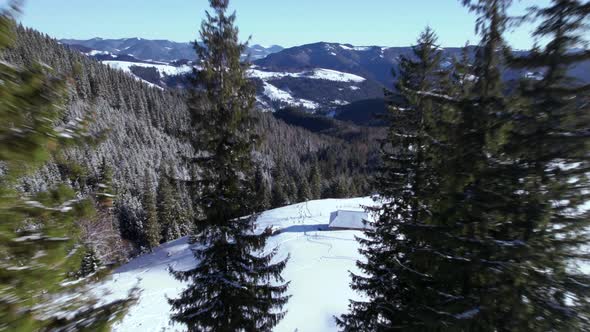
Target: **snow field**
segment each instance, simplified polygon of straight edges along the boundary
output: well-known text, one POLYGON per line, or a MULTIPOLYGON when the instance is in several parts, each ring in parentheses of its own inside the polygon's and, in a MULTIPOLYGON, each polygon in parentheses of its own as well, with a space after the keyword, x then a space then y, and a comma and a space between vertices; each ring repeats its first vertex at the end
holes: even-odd
MULTIPOLYGON (((360 231, 350 230, 328 231, 327 227, 331 213, 340 209, 349 210, 362 210, 362 206, 369 206, 375 204, 369 197, 364 198, 315 200, 266 211, 258 219, 256 231, 261 232, 268 227, 281 229, 280 233, 270 238, 267 244, 266 252, 278 248, 277 261, 290 255, 290 259, 283 273, 285 280, 291 282, 288 292, 292 297, 286 307, 287 315, 274 330, 278 332, 312 332, 337 331, 333 317, 345 313, 350 299, 360 299, 359 295, 349 288, 350 278, 349 271, 358 272, 355 262, 362 257, 358 252, 359 245, 355 238, 364 234, 360 231)), ((111 292, 105 296, 105 300, 125 297, 130 289, 136 285, 142 290, 138 303, 130 309, 129 314, 115 327, 115 331, 184 331, 183 326, 177 325, 173 326, 169 323, 170 309, 166 298, 176 297, 185 286, 168 274, 168 266, 180 270, 192 268, 196 264, 186 237, 162 245, 152 253, 137 257, 115 271, 111 280, 105 284, 105 289, 111 292)))

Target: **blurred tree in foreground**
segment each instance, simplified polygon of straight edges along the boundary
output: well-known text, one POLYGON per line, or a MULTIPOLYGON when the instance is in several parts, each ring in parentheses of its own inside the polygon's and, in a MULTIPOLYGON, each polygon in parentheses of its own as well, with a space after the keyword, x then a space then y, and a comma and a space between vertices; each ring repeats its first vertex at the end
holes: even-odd
MULTIPOLYGON (((57 126, 63 108, 63 99, 67 91, 66 80, 52 74, 51 69, 41 64, 25 68, 18 67, 5 62, 0 62, 0 330, 11 331, 54 330, 107 330, 115 317, 122 317, 131 300, 116 301, 105 305, 99 305, 88 296, 88 287, 64 286, 68 272, 75 270, 80 262, 75 252, 82 249, 76 244, 78 230, 75 221, 92 215, 94 210, 90 201, 80 199, 72 189, 64 184, 47 191, 25 196, 15 189, 20 178, 35 171, 55 153, 63 143, 75 140, 80 128, 61 128, 57 126)), ((13 7, 0 15, 0 51, 11 45, 14 26, 13 14, 19 9, 15 2, 13 7)))

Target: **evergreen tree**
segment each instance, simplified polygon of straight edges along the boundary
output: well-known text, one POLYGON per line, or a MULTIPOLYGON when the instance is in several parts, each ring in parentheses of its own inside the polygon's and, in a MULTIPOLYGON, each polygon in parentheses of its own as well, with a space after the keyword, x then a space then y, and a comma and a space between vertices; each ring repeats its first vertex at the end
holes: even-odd
POLYGON ((271 206, 271 194, 269 190, 269 186, 268 185, 261 167, 257 167, 256 169, 254 183, 255 188, 254 188, 256 195, 256 201, 258 202, 258 206, 257 211, 263 211, 268 210, 271 206))
POLYGON ((114 196, 112 192, 112 182, 113 172, 111 167, 107 163, 105 158, 103 157, 101 164, 99 168, 98 189, 96 196, 99 204, 102 207, 109 209, 113 206, 113 202, 114 196))
POLYGON ((406 330, 429 330, 428 324, 439 325, 439 321, 427 321, 424 303, 428 298, 424 297, 423 280, 425 276, 417 271, 418 267, 426 268, 430 262, 420 255, 426 245, 424 240, 430 235, 424 226, 423 219, 428 213, 428 200, 437 179, 428 170, 428 162, 433 155, 428 148, 431 137, 426 135, 428 128, 437 128, 440 109, 428 96, 442 93, 445 72, 440 69, 441 55, 434 32, 428 27, 420 36, 417 45, 413 47, 414 57, 403 57, 400 62, 400 71, 397 89, 404 104, 390 106, 388 116, 390 124, 387 138, 383 143, 383 165, 375 183, 385 204, 377 210, 380 217, 375 224, 375 231, 367 231, 367 239, 360 239, 362 247, 361 252, 367 258, 367 262, 357 262, 364 275, 353 275, 353 288, 368 295, 369 301, 351 301, 350 312, 336 320, 345 330, 357 331, 406 330))
POLYGON ((162 242, 168 242, 180 238, 183 234, 180 224, 183 218, 181 208, 179 204, 180 197, 178 197, 177 191, 166 174, 161 169, 160 176, 160 181, 157 192, 157 213, 158 219, 161 229, 161 236, 162 242))
POLYGON ((285 294, 288 284, 282 284, 281 272, 286 264, 286 260, 272 263, 275 252, 263 253, 268 234, 255 235, 252 231, 256 217, 251 217, 258 202, 254 202, 253 170, 251 152, 256 139, 252 126, 253 120, 254 89, 245 74, 248 64, 239 60, 246 47, 238 41, 238 29, 234 26, 235 14, 226 15, 229 0, 211 0, 210 4, 214 11, 213 15, 208 13, 201 26, 200 40, 202 44, 194 43, 202 68, 196 72, 195 87, 189 102, 196 134, 193 143, 196 149, 202 152, 194 160, 199 167, 199 179, 194 181, 201 186, 199 199, 204 219, 197 222, 197 232, 192 238, 204 246, 193 251, 199 263, 196 268, 185 271, 171 271, 176 278, 189 284, 178 298, 169 300, 173 311, 172 320, 186 325, 190 331, 271 331, 285 314, 281 310, 289 298, 285 294))
MULTIPOLYGON (((71 330, 84 326, 86 330, 104 331, 124 312, 131 300, 113 302, 105 305, 92 307, 78 299, 85 296, 72 297, 65 306, 54 302, 54 297, 67 296, 66 289, 62 285, 69 271, 75 269, 74 245, 77 231, 75 221, 92 213, 91 203, 77 199, 73 190, 63 183, 48 191, 29 196, 15 190, 18 182, 23 176, 34 172, 65 144, 77 135, 72 132, 67 135, 56 128, 61 115, 66 89, 65 80, 40 64, 23 67, 2 61, 0 67, 0 148, 0 249, 0 331, 71 330), (52 317, 58 313, 72 314, 67 318, 60 319, 52 317)), ((14 9, 3 11, 0 15, 0 52, 13 45, 15 25, 12 15, 17 6, 12 2, 14 9)), ((74 290, 83 295, 90 295, 84 288, 74 290)))
POLYGON ((87 248, 85 253, 82 259, 81 265, 77 276, 80 278, 86 277, 98 271, 102 263, 92 248, 87 248))
POLYGON ((144 224, 145 243, 147 247, 151 250, 156 247, 160 244, 161 234, 160 224, 159 223, 157 209, 151 181, 146 171, 145 179, 146 183, 144 189, 144 193, 143 197, 142 204, 144 211, 144 219, 143 226, 144 224))
POLYGON ((312 199, 312 195, 310 186, 306 178, 302 177, 300 182, 298 186, 298 194, 297 194, 299 203, 300 202, 304 202, 308 201, 312 199))
POLYGON ((322 194, 322 181, 318 163, 316 162, 315 161, 311 168, 310 173, 310 181, 309 179, 311 194, 312 192, 312 198, 315 199, 320 199, 322 194))
POLYGON ((289 204, 289 197, 287 192, 285 189, 288 183, 287 176, 285 173, 282 159, 277 161, 272 173, 273 182, 271 192, 271 206, 274 208, 281 207, 289 204))
POLYGON ((560 44, 580 38, 566 22, 580 22, 588 7, 569 1, 555 1, 550 8, 538 11, 546 20, 536 32, 542 36, 551 35, 556 38, 549 43, 545 53, 533 52, 523 59, 513 59, 513 65, 547 67, 547 75, 539 82, 524 81, 518 94, 507 96, 500 74, 504 44, 502 36, 510 21, 505 12, 511 1, 482 0, 464 2, 478 14, 478 30, 482 35, 482 43, 476 52, 475 65, 476 80, 471 90, 450 89, 454 96, 437 93, 417 93, 434 103, 442 113, 435 123, 446 129, 442 131, 430 125, 427 117, 416 138, 421 138, 420 149, 407 149, 410 163, 387 178, 404 177, 401 185, 389 185, 389 189, 412 188, 407 200, 390 209, 385 204, 374 234, 370 232, 363 250, 369 261, 360 265, 369 277, 354 276, 354 287, 370 295, 370 302, 352 302, 352 313, 342 318, 341 325, 350 330, 515 331, 560 330, 583 330, 588 328, 588 278, 572 268, 576 259, 585 258, 578 250, 587 240, 588 213, 577 210, 588 197, 588 134, 588 112, 583 100, 587 100, 587 86, 572 86, 566 77, 568 65, 586 57, 587 52, 571 53, 571 45, 560 44), (410 178, 415 184, 416 174, 422 179, 419 186, 402 186, 410 178))
POLYGON ((324 194, 325 197, 330 198, 343 198, 348 197, 349 193, 347 180, 346 179, 342 177, 338 177, 333 180, 327 188, 325 193, 324 194))
POLYGON ((543 49, 535 48, 528 55, 518 58, 510 58, 509 65, 530 71, 543 67, 543 79, 524 79, 513 102, 519 106, 512 113, 509 139, 500 152, 509 156, 511 170, 518 174, 517 197, 521 211, 513 221, 502 229, 501 240, 521 244, 509 248, 511 266, 507 264, 504 272, 511 275, 512 294, 506 295, 514 306, 509 312, 505 326, 512 330, 590 330, 589 289, 590 276, 572 268, 572 264, 588 261, 587 255, 580 249, 590 241, 587 230, 590 223, 590 213, 581 207, 589 200, 589 178, 590 162, 588 158, 590 115, 588 104, 590 100, 590 85, 579 82, 569 76, 568 69, 581 62, 590 60, 590 51, 575 49, 587 44, 585 23, 590 16, 590 2, 563 0, 554 0, 545 8, 533 8, 531 14, 542 20, 534 32, 535 37, 544 38, 549 41, 543 49))

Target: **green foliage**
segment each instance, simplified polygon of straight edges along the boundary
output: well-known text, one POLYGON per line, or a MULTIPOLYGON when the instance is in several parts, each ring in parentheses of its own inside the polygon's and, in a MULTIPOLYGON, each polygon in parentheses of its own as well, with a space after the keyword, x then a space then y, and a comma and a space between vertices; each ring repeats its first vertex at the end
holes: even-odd
POLYGON ((144 210, 144 221, 143 223, 144 227, 145 243, 150 250, 156 247, 160 244, 161 234, 160 224, 159 223, 157 210, 156 203, 153 191, 153 187, 148 175, 146 173, 146 184, 144 190, 144 194, 143 198, 142 203, 144 210))
POLYGON ((177 189, 166 174, 161 174, 160 181, 157 192, 157 213, 158 219, 161 229, 161 236, 162 242, 168 242, 179 238, 185 234, 182 227, 183 224, 187 224, 191 221, 186 219, 186 210, 182 208, 180 204, 181 200, 177 189))
POLYGON ((189 103, 195 133, 192 146, 200 153, 193 159, 198 168, 198 177, 193 181, 198 187, 198 204, 203 213, 203 220, 198 220, 193 240, 203 245, 193 251, 199 263, 196 268, 186 271, 171 271, 177 279, 188 282, 188 287, 176 298, 169 301, 173 309, 172 320, 184 324, 192 331, 271 331, 285 314, 281 310, 289 298, 284 295, 288 287, 280 275, 287 261, 272 262, 276 252, 263 253, 268 234, 255 235, 252 231, 256 217, 251 216, 260 205, 256 200, 253 163, 251 153, 257 141, 253 125, 254 88, 244 74, 249 64, 240 62, 240 57, 246 46, 238 42, 238 30, 234 25, 235 15, 226 16, 227 0, 210 0, 215 15, 207 14, 201 26, 200 37, 203 44, 194 44, 203 69, 196 71, 195 84, 189 103))
POLYGON ((95 251, 91 248, 87 248, 82 260, 79 271, 78 270, 77 277, 82 278, 86 277, 92 274, 97 272, 102 264, 100 260, 96 255, 95 251))
POLYGON ((263 211, 268 210, 271 206, 271 193, 269 189, 269 186, 266 179, 261 167, 257 167, 256 170, 254 180, 254 188, 256 199, 258 206, 255 211, 263 211))
MULTIPOLYGON (((66 293, 62 284, 68 272, 73 270, 76 262, 73 250, 78 231, 75 221, 93 214, 92 204, 85 200, 80 200, 72 189, 64 184, 57 185, 50 190, 32 195, 25 195, 15 189, 18 181, 24 174, 29 174, 45 163, 60 146, 77 136, 76 132, 57 129, 57 121, 62 113, 66 87, 65 80, 53 73, 51 69, 39 64, 23 67, 0 62, 0 191, 0 331, 25 331, 64 328, 70 324, 79 324, 95 330, 105 329, 112 324, 114 316, 123 313, 131 300, 121 301, 104 306, 88 307, 85 302, 73 301, 66 306, 52 302, 52 296, 66 293), (54 315, 58 312, 79 312, 71 319, 54 319, 54 315)), ((0 14, 0 49, 4 50, 11 43, 14 26, 10 11, 0 14)))
POLYGON ((103 159, 99 168, 98 189, 97 194, 96 194, 98 202, 102 207, 109 208, 113 207, 113 202, 114 198, 112 184, 113 171, 104 158, 103 159))
POLYGON ((420 291, 421 275, 407 265, 426 267, 430 262, 423 258, 415 258, 412 254, 422 252, 426 248, 425 237, 418 232, 427 214, 429 195, 436 195, 436 173, 428 163, 439 161, 429 147, 436 138, 426 135, 427 130, 440 128, 440 105, 423 95, 444 93, 448 73, 441 69, 441 54, 433 31, 428 27, 421 35, 414 49, 414 56, 401 58, 399 79, 397 89, 401 95, 394 100, 402 100, 404 104, 390 105, 387 118, 390 124, 387 139, 382 142, 383 163, 375 182, 383 201, 383 206, 375 211, 380 215, 374 231, 367 232, 367 239, 360 239, 362 247, 361 252, 369 261, 356 263, 366 275, 353 275, 352 287, 370 296, 370 302, 352 301, 350 313, 337 319, 338 324, 346 330, 361 330, 374 331, 391 329, 412 330, 428 329, 429 324, 440 324, 433 321, 426 321, 422 315, 423 308, 417 304, 427 300, 420 291))
POLYGON ((419 68, 436 68, 422 47, 409 72, 401 74, 402 93, 409 103, 393 110, 396 119, 408 108, 411 113, 392 125, 387 143, 391 144, 380 179, 379 191, 385 199, 375 230, 368 232, 361 251, 368 259, 358 264, 365 274, 353 276, 353 287, 369 296, 369 301, 352 302, 350 313, 339 318, 339 324, 347 330, 460 331, 578 331, 589 329, 588 303, 590 278, 575 267, 578 262, 589 259, 583 248, 588 242, 589 212, 580 208, 589 198, 588 129, 590 125, 588 106, 590 87, 567 78, 567 66, 590 57, 588 51, 571 51, 581 40, 581 22, 587 19, 589 5, 576 1, 554 0, 549 7, 534 11, 543 20, 534 34, 551 39, 544 50, 534 50, 527 56, 515 59, 505 52, 502 36, 510 21, 506 14, 510 0, 465 1, 478 15, 478 30, 483 37, 473 64, 461 63, 449 82, 441 80, 441 85, 428 87, 412 84, 427 76, 419 68), (507 61, 510 65, 524 69, 546 68, 542 80, 524 79, 518 89, 506 89, 501 81, 499 65, 507 61), (473 70, 476 76, 472 85, 463 79, 473 70))

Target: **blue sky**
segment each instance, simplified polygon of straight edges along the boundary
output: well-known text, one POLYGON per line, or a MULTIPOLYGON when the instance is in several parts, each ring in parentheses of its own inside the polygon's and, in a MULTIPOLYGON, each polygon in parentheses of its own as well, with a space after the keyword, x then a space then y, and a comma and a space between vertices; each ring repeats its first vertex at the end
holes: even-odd
MULTIPOLYGON (((232 0, 231 7, 237 11, 237 23, 240 28, 242 38, 253 37, 252 42, 266 45, 275 44, 291 46, 320 41, 349 43, 356 45, 406 46, 412 44, 421 30, 427 25, 433 27, 439 36, 440 44, 444 46, 462 46, 467 40, 475 44, 478 39, 474 34, 474 16, 461 6, 459 0, 232 0)), ((95 37, 110 38, 139 37, 151 39, 168 39, 178 41, 190 41, 196 38, 200 23, 208 6, 208 0, 27 0, 20 20, 27 26, 35 28, 56 38, 75 38, 86 39, 95 37)), ((510 33, 508 39, 514 48, 528 48, 532 43, 530 35, 531 25, 525 25, 510 33)), ((523 0, 514 4, 511 14, 522 14, 527 6, 544 4, 549 0, 523 0)))

